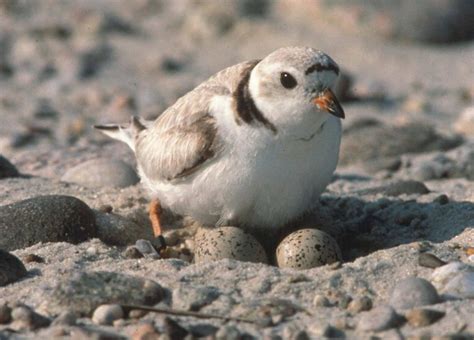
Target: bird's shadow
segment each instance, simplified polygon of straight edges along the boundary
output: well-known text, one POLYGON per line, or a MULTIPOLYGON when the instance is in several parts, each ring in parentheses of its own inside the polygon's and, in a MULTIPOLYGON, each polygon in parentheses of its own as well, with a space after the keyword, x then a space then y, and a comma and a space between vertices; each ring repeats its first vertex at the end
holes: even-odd
POLYGON ((259 240, 263 240, 266 249, 275 248, 284 237, 296 230, 306 228, 314 228, 322 230, 333 236, 337 241, 342 251, 344 261, 352 261, 359 257, 367 255, 377 250, 389 248, 418 241, 427 241, 435 243, 439 243, 449 240, 463 232, 467 228, 474 228, 474 204, 469 202, 462 202, 438 200, 428 203, 421 203, 414 200, 405 200, 395 197, 384 197, 374 200, 369 200, 359 196, 337 196, 326 194, 321 197, 320 201, 313 209, 298 220, 280 230, 274 237, 270 238, 266 235, 255 235, 259 240))

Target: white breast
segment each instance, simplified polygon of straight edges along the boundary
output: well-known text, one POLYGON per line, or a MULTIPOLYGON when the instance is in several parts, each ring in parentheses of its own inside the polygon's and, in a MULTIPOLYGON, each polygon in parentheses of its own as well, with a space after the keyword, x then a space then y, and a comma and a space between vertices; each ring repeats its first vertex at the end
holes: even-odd
MULTIPOLYGON (((225 139, 225 151, 209 165, 193 175, 189 180, 175 183, 150 183, 143 180, 164 205, 179 213, 191 216, 203 223, 212 225, 218 222, 233 222, 253 227, 266 228, 279 227, 292 219, 297 217, 314 204, 329 182, 337 164, 341 132, 340 120, 330 115, 321 131, 308 141, 287 139, 281 140, 269 130, 262 127, 244 124, 239 126, 235 125, 234 116, 221 110, 215 113, 221 137, 225 139)), ((223 98, 216 105, 221 108, 225 105, 230 109, 229 99, 223 98)))

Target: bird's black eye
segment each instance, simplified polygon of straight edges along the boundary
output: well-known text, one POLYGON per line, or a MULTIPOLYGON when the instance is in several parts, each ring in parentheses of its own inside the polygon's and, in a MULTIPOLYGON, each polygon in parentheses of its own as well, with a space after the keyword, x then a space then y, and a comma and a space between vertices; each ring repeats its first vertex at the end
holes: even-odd
POLYGON ((290 74, 286 72, 282 72, 280 75, 280 81, 283 87, 288 88, 286 89, 291 89, 295 87, 296 87, 297 83, 296 79, 290 74))

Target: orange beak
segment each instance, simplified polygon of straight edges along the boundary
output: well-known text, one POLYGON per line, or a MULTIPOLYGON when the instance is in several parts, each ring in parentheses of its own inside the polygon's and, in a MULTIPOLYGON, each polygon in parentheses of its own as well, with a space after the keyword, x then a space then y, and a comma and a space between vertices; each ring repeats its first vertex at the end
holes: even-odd
POLYGON ((330 89, 327 89, 323 92, 313 100, 314 104, 320 109, 325 111, 339 118, 344 119, 345 115, 344 111, 334 94, 330 89))

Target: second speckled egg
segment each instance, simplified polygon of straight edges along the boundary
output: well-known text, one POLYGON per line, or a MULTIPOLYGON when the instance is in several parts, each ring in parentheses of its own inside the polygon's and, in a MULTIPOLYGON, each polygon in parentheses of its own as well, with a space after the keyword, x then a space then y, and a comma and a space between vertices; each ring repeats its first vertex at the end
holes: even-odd
POLYGON ((202 263, 215 261, 226 258, 249 262, 254 262, 267 263, 267 256, 261 244, 250 234, 239 228, 230 226, 215 228, 200 228, 197 232, 194 238, 195 242, 195 250, 194 259, 195 263, 202 263))
POLYGON ((340 249, 336 242, 331 236, 324 232, 316 229, 302 229, 292 233, 283 239, 276 250, 277 266, 284 268, 303 269, 307 269, 332 263, 337 261, 341 261, 342 257, 340 249))

